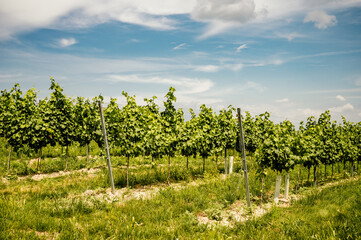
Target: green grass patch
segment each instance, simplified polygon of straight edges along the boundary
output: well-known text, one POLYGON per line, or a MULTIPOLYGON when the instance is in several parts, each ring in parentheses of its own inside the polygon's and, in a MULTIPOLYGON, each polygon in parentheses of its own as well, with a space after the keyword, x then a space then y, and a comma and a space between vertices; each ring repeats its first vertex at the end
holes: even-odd
POLYGON ((345 182, 322 190, 309 190, 308 196, 297 202, 288 208, 275 207, 267 214, 259 218, 233 224, 228 226, 206 224, 200 223, 199 216, 205 216, 219 224, 222 219, 222 213, 236 203, 244 205, 244 187, 239 174, 223 179, 208 174, 199 185, 191 185, 177 189, 169 187, 162 189, 152 198, 140 200, 103 201, 95 196, 82 194, 88 189, 100 188, 101 182, 90 178, 84 174, 76 174, 52 179, 44 179, 39 182, 29 180, 23 181, 14 181, 0 190, 0 239, 45 239, 49 238, 62 239, 177 239, 224 239, 228 238, 243 239, 357 239, 361 237, 361 194, 360 179, 345 182))

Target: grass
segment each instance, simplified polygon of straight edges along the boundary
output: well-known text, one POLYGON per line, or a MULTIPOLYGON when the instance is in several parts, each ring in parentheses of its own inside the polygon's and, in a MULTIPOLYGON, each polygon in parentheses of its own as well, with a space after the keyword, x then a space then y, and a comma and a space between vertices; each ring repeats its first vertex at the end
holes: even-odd
POLYGON ((228 232, 229 234, 242 235, 246 239, 357 239, 361 237, 361 195, 360 178, 359 180, 344 183, 324 189, 323 191, 316 191, 311 195, 297 202, 289 208, 273 208, 270 213, 261 218, 247 222, 244 224, 239 224, 228 232))
MULTIPOLYGON (((245 206, 245 196, 244 183, 241 173, 224 178, 220 177, 224 171, 223 160, 218 158, 219 165, 217 170, 214 157, 207 159, 206 172, 202 168, 202 158, 190 159, 189 170, 185 166, 185 158, 180 156, 172 157, 171 178, 172 183, 184 182, 185 187, 166 187, 168 168, 167 159, 157 159, 152 166, 150 157, 139 157, 131 159, 130 180, 129 193, 145 186, 163 185, 162 189, 151 198, 126 200, 119 198, 108 198, 106 193, 109 183, 104 157, 91 158, 88 163, 85 157, 78 157, 85 148, 75 146, 71 147, 68 168, 71 172, 67 175, 35 181, 30 176, 17 181, 17 175, 33 175, 36 171, 36 165, 31 165, 29 157, 34 153, 14 154, 16 160, 12 160, 12 172, 10 176, 5 173, 7 156, 3 150, 7 148, 2 145, 0 175, 8 177, 8 183, 0 182, 0 239, 170 239, 223 239, 227 238, 246 239, 361 239, 359 227, 361 223, 360 214, 361 199, 360 178, 354 181, 347 181, 336 186, 329 187, 320 192, 312 187, 312 182, 307 182, 307 169, 297 166, 295 170, 291 171, 290 194, 300 193, 308 196, 288 208, 274 207, 269 213, 262 217, 241 222, 224 212, 237 210, 242 217, 251 217, 245 206), (72 171, 91 167, 99 169, 95 174, 72 171), (93 190, 96 194, 83 194, 88 190, 93 190), (299 167, 302 171, 300 178, 302 182, 298 181, 299 167), (222 222, 230 223, 223 227, 222 222), (204 225, 201 219, 207 219, 204 225)), ((61 148, 57 146, 52 148, 48 147, 43 150, 45 158, 42 162, 42 173, 56 172, 64 169, 65 163, 61 148)), ((247 157, 252 206, 259 205, 261 190, 260 180, 256 173, 256 166, 251 156, 247 157)), ((126 158, 112 155, 113 171, 117 190, 126 186, 126 158)), ((331 179, 331 168, 327 167, 326 178, 321 165, 318 181, 321 186, 335 179, 340 180, 348 178, 348 165, 338 164, 334 170, 334 175, 331 179)), ((272 202, 276 173, 268 170, 264 185, 264 202, 272 202)), ((235 172, 241 172, 240 158, 236 157, 235 172)), ((98 154, 93 146, 92 156, 98 154)))
MULTIPOLYGON (((0 239, 113 239, 224 239, 228 238, 247 239, 356 239, 361 237, 359 226, 361 226, 361 198, 360 178, 326 188, 321 191, 312 188, 306 189, 309 195, 288 208, 275 207, 267 214, 262 217, 244 222, 238 222, 233 219, 226 219, 234 223, 230 226, 222 226, 222 224, 202 224, 198 216, 204 216, 216 222, 222 222, 222 212, 236 204, 244 206, 244 187, 239 174, 234 175, 224 179, 212 174, 206 174, 199 185, 189 185, 183 188, 166 187, 161 190, 153 198, 125 201, 121 199, 110 201, 105 201, 93 195, 82 194, 88 189, 104 189, 104 181, 105 173, 100 172, 97 177, 79 173, 51 179, 44 179, 38 182, 29 179, 25 179, 20 181, 12 180, 9 185, 0 185, 0 239)), ((256 201, 251 202, 255 205, 256 201)))

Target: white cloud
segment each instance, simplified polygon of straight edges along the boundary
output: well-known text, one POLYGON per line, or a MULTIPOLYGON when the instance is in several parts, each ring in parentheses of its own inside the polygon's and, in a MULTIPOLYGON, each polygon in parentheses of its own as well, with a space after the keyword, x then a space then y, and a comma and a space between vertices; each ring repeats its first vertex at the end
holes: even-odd
POLYGON ((173 48, 173 50, 178 50, 182 48, 186 45, 186 43, 182 43, 178 45, 173 48))
POLYGON ((34 0, 30 1, 18 0, 0 1, 0 40, 11 39, 19 33, 32 31, 41 28, 57 28, 64 29, 84 28, 94 25, 112 21, 118 21, 142 26, 158 30, 169 30, 177 28, 179 23, 171 16, 181 14, 189 14, 193 20, 206 23, 206 28, 199 38, 204 38, 221 33, 233 28, 255 23, 269 23, 273 21, 283 21, 316 9, 323 14, 309 15, 305 20, 315 22, 317 27, 324 28, 337 23, 335 16, 327 15, 324 11, 338 10, 355 6, 361 6, 361 0, 318 0, 295 0, 291 1, 277 0, 180 0, 122 0, 93 0, 90 5, 88 0, 34 0))
POLYGON ((191 18, 197 21, 209 23, 203 34, 199 37, 202 39, 224 32, 232 28, 239 26, 248 22, 255 17, 255 4, 253 0, 198 0, 194 8, 191 13, 191 18))
POLYGON ((66 47, 71 46, 77 43, 77 40, 74 38, 64 38, 60 39, 57 41, 59 46, 62 47, 66 47))
POLYGON ((262 85, 258 83, 252 81, 248 81, 246 84, 241 87, 241 90, 255 90, 260 93, 265 91, 266 90, 265 86, 262 85))
POLYGON ((201 66, 196 66, 195 69, 196 71, 205 72, 215 72, 219 71, 220 67, 219 69, 219 66, 213 65, 203 65, 201 66))
POLYGON ((151 77, 135 75, 108 75, 109 81, 120 82, 136 83, 155 84, 160 84, 164 85, 173 86, 179 89, 178 93, 183 94, 190 94, 201 93, 205 92, 209 90, 213 87, 214 83, 209 79, 189 78, 181 78, 177 77, 173 78, 169 78, 156 76, 157 77, 151 77))
POLYGON ((288 34, 282 33, 278 34, 278 37, 288 39, 286 40, 291 41, 297 38, 301 38, 305 36, 296 32, 291 32, 293 33, 286 33, 288 34))
POLYGON ((343 106, 330 108, 330 112, 331 111, 338 113, 344 112, 347 111, 354 110, 354 106, 349 103, 348 103, 344 105, 343 106))
POLYGON ((321 10, 318 10, 308 13, 304 20, 305 23, 310 22, 314 22, 316 27, 320 29, 325 29, 331 26, 335 26, 337 23, 337 21, 336 16, 332 15, 329 15, 325 12, 321 10))
POLYGON ((282 98, 284 99, 279 99, 274 102, 281 103, 285 103, 289 102, 289 99, 287 98, 282 98))
POLYGON ((247 48, 247 44, 244 44, 240 45, 238 48, 237 46, 236 52, 240 52, 244 49, 247 48))
POLYGON ((191 14, 192 18, 198 21, 207 21, 205 22, 211 21, 228 22, 243 23, 247 22, 255 16, 255 4, 253 0, 198 0, 196 5, 193 10, 191 14))
POLYGON ((336 98, 341 101, 346 101, 346 100, 343 96, 339 95, 337 95, 336 98))
POLYGON ((94 0, 91 4, 85 0, 55 0, 51 1, 41 0, 26 1, 20 0, 14 0, 10 1, 2 1, 0 4, 0 40, 9 39, 18 33, 25 32, 44 27, 69 28, 87 27, 90 25, 113 21, 119 21, 143 26, 159 30, 165 30, 174 29, 177 22, 169 18, 168 15, 190 13, 195 4, 195 0, 170 0, 166 1, 156 0, 138 0, 134 1, 128 0, 121 1, 115 0, 110 0, 106 1, 100 0, 94 0))
POLYGON ((313 109, 309 108, 301 108, 296 110, 303 115, 303 117, 315 116, 319 116, 321 114, 322 110, 313 109))

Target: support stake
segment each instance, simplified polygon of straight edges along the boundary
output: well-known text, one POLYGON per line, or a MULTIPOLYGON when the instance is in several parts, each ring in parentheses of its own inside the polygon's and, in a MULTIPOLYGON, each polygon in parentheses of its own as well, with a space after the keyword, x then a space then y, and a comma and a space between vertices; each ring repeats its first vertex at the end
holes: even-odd
POLYGON ((112 191, 113 194, 115 194, 115 190, 113 177, 111 164, 110 157, 109 149, 108 144, 106 132, 105 124, 102 107, 101 102, 102 101, 98 101, 100 116, 101 116, 102 130, 104 140, 105 148, 107 156, 107 162, 109 174, 112 191))
POLYGON ((240 148, 242 153, 243 161, 243 166, 245 181, 246 194, 247 202, 247 207, 250 208, 251 206, 250 199, 250 195, 248 177, 247 166, 246 157, 245 146, 244 141, 243 128, 241 116, 241 112, 240 108, 237 108, 238 120, 240 128, 240 137, 239 135, 240 141, 239 140, 240 146, 240 148))

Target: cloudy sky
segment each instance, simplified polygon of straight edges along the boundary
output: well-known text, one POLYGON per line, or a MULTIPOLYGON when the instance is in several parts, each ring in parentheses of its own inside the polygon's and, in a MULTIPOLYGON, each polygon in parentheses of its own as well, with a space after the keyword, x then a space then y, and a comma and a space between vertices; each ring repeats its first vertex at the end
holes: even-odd
POLYGON ((312 115, 318 115, 326 109, 331 110, 335 120, 339 120, 341 115, 352 121, 361 121, 361 0, 166 0, 55 0, 51 1, 39 0, 0 0, 0 89, 10 89, 17 81, 24 90, 33 87, 40 91, 40 97, 49 96, 49 76, 53 76, 60 84, 68 96, 92 97, 101 94, 107 98, 116 97, 122 105, 124 101, 120 94, 123 90, 136 95, 139 102, 145 97, 157 96, 160 104, 169 87, 176 87, 177 107, 198 109, 203 102, 217 111, 231 104, 255 114, 270 111, 274 121, 290 120, 296 124, 312 115))

